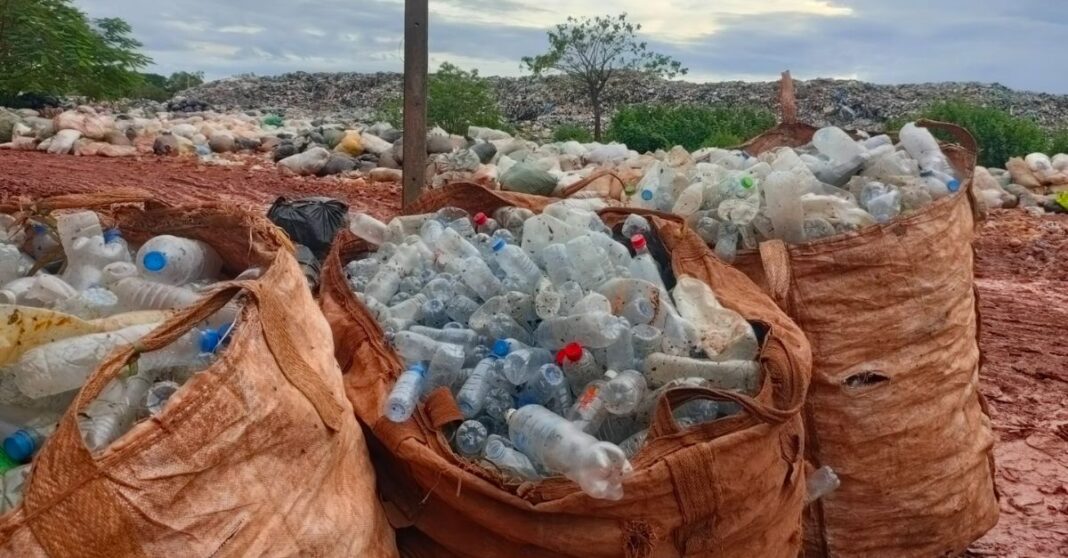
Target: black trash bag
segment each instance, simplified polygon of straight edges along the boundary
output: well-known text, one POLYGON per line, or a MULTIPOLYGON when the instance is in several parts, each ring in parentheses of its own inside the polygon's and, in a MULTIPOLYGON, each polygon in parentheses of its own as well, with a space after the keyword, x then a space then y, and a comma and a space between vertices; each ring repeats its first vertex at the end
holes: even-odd
POLYGON ((308 247, 301 244, 295 244, 296 252, 295 256, 300 267, 308 283, 309 287, 313 293, 318 291, 321 269, 320 261, 312 252, 308 247))
POLYGON ((272 222, 284 230, 295 243, 305 245, 320 260, 326 256, 337 232, 346 225, 348 205, 337 199, 321 197, 313 197, 290 201, 280 196, 271 206, 267 215, 272 222))

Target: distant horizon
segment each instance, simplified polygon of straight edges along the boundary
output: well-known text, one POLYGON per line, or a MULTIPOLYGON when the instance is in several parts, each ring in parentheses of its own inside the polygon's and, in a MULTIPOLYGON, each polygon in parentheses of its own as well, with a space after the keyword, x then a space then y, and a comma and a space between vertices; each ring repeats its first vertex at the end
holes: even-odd
MULTIPOLYGON (((582 0, 430 0, 430 66, 434 68, 446 61, 488 76, 519 77, 521 57, 542 53, 547 49, 546 31, 570 15, 579 17, 628 13, 630 20, 643 25, 642 36, 654 50, 676 58, 691 71, 684 79, 696 83, 731 81, 776 81, 781 70, 791 68, 797 79, 848 79, 884 85, 956 82, 1000 84, 1015 91, 1068 95, 1068 73, 1060 71, 1054 55, 1068 31, 1068 2, 1052 3, 1039 0, 900 0, 891 4, 881 0, 718 0, 712 4, 683 0, 618 0, 609 4, 582 0)), ((203 71, 210 80, 250 73, 263 76, 299 71, 369 73, 402 70, 404 0, 302 0, 265 6, 257 0, 187 0, 180 6, 161 0, 73 0, 90 17, 120 17, 129 22, 154 64, 145 71, 167 74, 177 71, 203 71)))

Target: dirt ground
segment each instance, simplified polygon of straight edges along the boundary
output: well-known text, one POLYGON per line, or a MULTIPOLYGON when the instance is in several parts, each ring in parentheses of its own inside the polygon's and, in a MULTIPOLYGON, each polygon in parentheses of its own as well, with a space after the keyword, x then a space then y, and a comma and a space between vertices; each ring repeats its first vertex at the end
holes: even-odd
MULTIPOLYGON (((999 441, 996 452, 1002 515, 998 525, 970 548, 967 555, 1028 558, 1068 556, 1068 346, 1063 339, 1068 330, 1068 216, 1033 217, 1021 210, 998 210, 980 227, 976 245, 976 271, 981 310, 981 344, 985 360, 980 378, 999 441)), ((298 197, 320 195, 341 198, 354 208, 384 218, 399 210, 399 187, 394 184, 369 184, 361 180, 283 177, 273 166, 249 162, 238 168, 200 166, 193 161, 147 157, 135 160, 74 157, 0 151, 0 199, 106 190, 113 187, 140 187, 172 202, 231 200, 235 203, 266 206, 278 196, 298 197)))

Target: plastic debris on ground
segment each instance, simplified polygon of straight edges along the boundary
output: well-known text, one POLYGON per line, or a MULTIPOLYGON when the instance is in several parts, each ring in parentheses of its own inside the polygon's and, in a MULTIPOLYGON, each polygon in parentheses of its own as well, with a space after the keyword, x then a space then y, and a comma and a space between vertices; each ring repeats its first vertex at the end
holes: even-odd
MULTIPOLYGON (((508 206, 489 216, 447 207, 432 214, 398 217, 386 224, 362 214, 352 218, 352 232, 378 248, 345 266, 352 289, 380 323, 406 365, 392 389, 384 414, 390 421, 406 422, 432 390, 443 387, 451 392, 466 420, 450 434, 455 451, 516 483, 562 475, 576 482, 590 497, 621 499, 624 479, 633 471, 629 460, 641 450, 656 400, 668 387, 689 384, 755 394, 760 385, 759 342, 755 329, 740 315, 720 305, 710 287, 689 277, 674 277, 669 262, 654 258, 648 246, 659 242, 649 222, 632 215, 618 232, 608 228, 586 202, 576 200, 549 205, 541 215, 508 206)), ((689 427, 739 412, 734 403, 702 400, 676 408, 675 419, 689 427)))

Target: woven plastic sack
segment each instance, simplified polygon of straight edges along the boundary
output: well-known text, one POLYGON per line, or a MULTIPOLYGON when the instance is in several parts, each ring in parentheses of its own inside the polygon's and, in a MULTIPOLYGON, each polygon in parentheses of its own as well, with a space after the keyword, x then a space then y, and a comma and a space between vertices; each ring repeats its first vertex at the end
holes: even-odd
MULTIPOLYGON (((757 251, 740 252, 734 265, 760 284, 802 328, 812 345, 814 367, 805 411, 808 457, 815 466, 830 465, 841 479, 841 487, 811 506, 806 518, 806 556, 923 557, 957 555, 996 524, 999 510, 993 479, 993 438, 991 423, 978 388, 981 359, 978 344, 977 301, 974 291, 972 247, 975 205, 971 181, 977 149, 973 138, 958 126, 932 122, 919 124, 954 135, 960 146, 942 145, 964 184, 959 192, 886 224, 790 247, 777 240, 763 243, 757 251)), ((751 155, 777 147, 804 145, 816 129, 802 124, 786 124, 747 143, 751 155)))
MULTIPOLYGON (((697 556, 736 557, 795 557, 801 547, 801 516, 804 491, 803 436, 800 413, 807 381, 810 354, 805 338, 771 300, 741 274, 713 258, 697 236, 674 220, 652 219, 677 275, 690 275, 711 285, 724 305, 768 329, 760 357, 765 375, 759 394, 755 398, 709 389, 676 389, 657 406, 648 442, 632 461, 635 471, 625 482, 622 501, 595 500, 585 495, 575 484, 560 477, 517 486, 506 484, 499 475, 458 458, 451 450, 445 432, 463 418, 447 389, 434 392, 407 423, 392 423, 382 415, 383 403, 401 369, 401 360, 388 345, 378 324, 349 290, 342 264, 369 247, 347 231, 342 231, 324 267, 321 304, 333 331, 338 359, 345 373, 346 391, 361 422, 365 425, 382 497, 392 524, 400 529, 397 540, 405 556, 631 558, 697 556), (741 414, 683 430, 672 419, 671 407, 699 398, 736 401, 745 409, 741 414)), ((427 193, 409 208, 409 213, 421 213, 449 205, 489 212, 508 204, 539 210, 553 200, 487 190, 473 185, 455 185, 427 193)), ((608 223, 620 223, 627 212, 607 209, 603 214, 608 223)))
MULTIPOLYGON (((236 272, 255 265, 267 270, 260 280, 221 284, 206 300, 175 315, 133 347, 114 352, 94 371, 35 460, 21 506, 0 519, 0 554, 10 556, 90 557, 143 556, 397 556, 394 537, 374 494, 375 479, 362 434, 344 394, 327 323, 320 314, 283 234, 262 217, 223 206, 163 207, 151 203, 147 210, 131 206, 107 210, 130 239, 168 233, 209 241, 236 272), (96 457, 84 446, 76 417, 139 353, 165 347, 240 293, 247 301, 229 347, 210 368, 197 374, 178 391, 161 414, 141 422, 96 457)), ((41 202, 37 207, 106 209, 110 200, 135 201, 136 195, 70 196, 41 202)))

